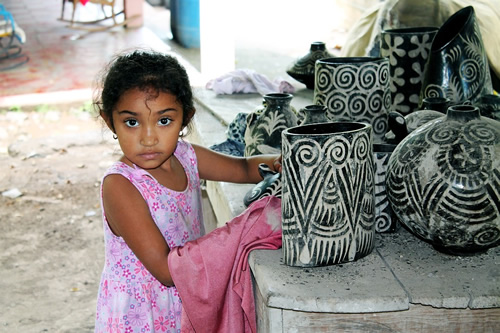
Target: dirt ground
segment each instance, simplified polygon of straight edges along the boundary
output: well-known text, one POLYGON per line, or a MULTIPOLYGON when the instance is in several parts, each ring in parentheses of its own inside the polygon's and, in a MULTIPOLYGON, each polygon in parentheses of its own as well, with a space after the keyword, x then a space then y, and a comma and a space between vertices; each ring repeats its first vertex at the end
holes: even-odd
POLYGON ((0 308, 0 332, 93 332, 96 297, 100 275, 103 265, 103 241, 101 211, 99 204, 99 189, 101 177, 108 166, 119 157, 119 147, 101 123, 81 106, 73 106, 61 111, 46 107, 33 111, 0 111, 0 264, 0 308))

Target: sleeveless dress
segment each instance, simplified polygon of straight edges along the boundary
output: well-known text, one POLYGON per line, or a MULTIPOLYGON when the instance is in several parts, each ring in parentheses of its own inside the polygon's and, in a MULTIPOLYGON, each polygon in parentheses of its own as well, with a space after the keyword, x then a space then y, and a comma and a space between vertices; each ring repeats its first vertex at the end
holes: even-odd
MULTIPOLYGON (((181 324, 182 305, 176 288, 163 285, 144 267, 122 238, 113 234, 107 223, 103 207, 103 218, 105 249, 105 263, 98 293, 95 332, 131 333, 140 332, 180 332, 181 324)), ((196 157, 193 147, 180 139, 174 154, 183 166, 188 180, 187 188, 182 192, 173 191, 158 183, 147 171, 118 161, 108 169, 104 177, 111 174, 119 174, 127 178, 139 191, 148 205, 152 217, 171 249, 183 245, 188 241, 196 239, 204 234, 201 206, 201 192, 196 157)), ((102 204, 102 185, 101 187, 101 206, 102 204)))

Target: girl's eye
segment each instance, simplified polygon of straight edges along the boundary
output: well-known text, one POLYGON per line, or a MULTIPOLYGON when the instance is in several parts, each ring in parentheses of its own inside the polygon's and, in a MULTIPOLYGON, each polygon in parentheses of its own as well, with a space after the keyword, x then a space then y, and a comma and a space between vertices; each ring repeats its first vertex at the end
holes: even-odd
POLYGON ((139 123, 137 120, 133 119, 129 119, 125 121, 125 124, 129 127, 136 127, 140 124, 139 123))
POLYGON ((159 125, 164 126, 168 125, 171 121, 171 119, 167 118, 162 118, 158 121, 159 125))

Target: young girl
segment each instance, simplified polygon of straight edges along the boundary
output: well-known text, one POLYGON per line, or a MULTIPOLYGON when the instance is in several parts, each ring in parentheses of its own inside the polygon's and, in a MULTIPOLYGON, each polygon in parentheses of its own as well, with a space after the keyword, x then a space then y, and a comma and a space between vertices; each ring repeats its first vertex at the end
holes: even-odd
POLYGON ((102 90, 95 103, 102 117, 119 142, 123 155, 104 175, 101 191, 105 245, 105 264, 101 279, 97 303, 95 332, 180 332, 181 302, 167 265, 167 257, 171 248, 184 245, 188 241, 196 239, 204 234, 201 208, 200 179, 244 183, 256 183, 262 180, 258 171, 258 164, 265 163, 274 170, 282 171, 278 156, 258 156, 247 158, 238 158, 224 155, 190 143, 182 139, 183 130, 190 122, 195 113, 192 92, 186 71, 174 57, 150 51, 135 51, 117 57, 110 64, 102 81, 102 90))

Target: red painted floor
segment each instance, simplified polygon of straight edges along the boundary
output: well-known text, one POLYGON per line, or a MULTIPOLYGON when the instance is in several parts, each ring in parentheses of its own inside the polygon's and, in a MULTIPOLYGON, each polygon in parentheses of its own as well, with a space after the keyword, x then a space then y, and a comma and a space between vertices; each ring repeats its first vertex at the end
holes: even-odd
MULTIPOLYGON (((133 28, 117 27, 104 31, 90 33, 80 30, 69 28, 68 23, 60 21, 62 5, 62 0, 46 0, 42 1, 26 0, 3 0, 2 4, 13 16, 16 22, 26 33, 26 43, 22 45, 23 52, 29 57, 29 62, 14 69, 0 71, 0 107, 5 107, 11 105, 49 103, 52 98, 63 99, 60 94, 67 92, 66 96, 80 96, 75 98, 90 96, 94 81, 99 71, 111 58, 116 53, 130 48, 145 47, 162 50, 167 47, 156 35, 146 28, 133 28)), ((68 1, 65 10, 65 17, 69 17, 73 5, 68 1)), ((3 60, 2 66, 11 60, 3 60)), ((77 10, 86 10, 79 7, 77 10)))

